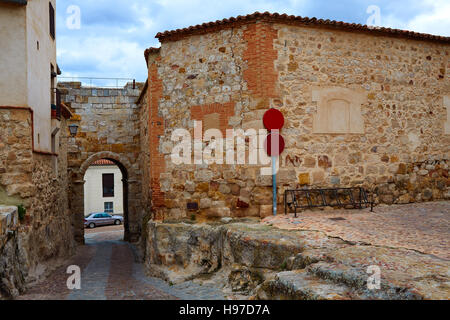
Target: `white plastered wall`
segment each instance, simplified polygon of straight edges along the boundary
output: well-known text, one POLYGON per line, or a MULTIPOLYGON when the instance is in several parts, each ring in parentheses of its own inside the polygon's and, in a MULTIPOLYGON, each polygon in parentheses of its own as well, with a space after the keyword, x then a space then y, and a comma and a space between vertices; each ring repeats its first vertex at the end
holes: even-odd
POLYGON ((27 91, 26 36, 26 6, 19 6, 8 4, 4 4, 0 3, 0 93, 0 106, 28 107, 27 91))
POLYGON ((35 0, 27 3, 27 23, 26 27, 27 45, 27 61, 28 77, 27 81, 28 95, 28 104, 34 111, 34 147, 36 151, 52 152, 51 147, 51 133, 52 129, 51 120, 51 88, 50 65, 53 64, 55 72, 57 67, 56 62, 56 40, 50 36, 49 19, 49 3, 50 1, 56 11, 56 0, 47 1, 35 0), (36 47, 39 40, 39 49, 36 47))

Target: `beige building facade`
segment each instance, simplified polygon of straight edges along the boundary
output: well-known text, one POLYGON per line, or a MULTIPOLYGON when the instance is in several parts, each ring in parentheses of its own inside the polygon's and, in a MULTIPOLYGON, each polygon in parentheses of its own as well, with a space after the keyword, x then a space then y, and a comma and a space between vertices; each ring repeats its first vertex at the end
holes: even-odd
POLYGON ((2 49, 0 55, 3 70, 0 76, 0 102, 1 106, 27 107, 33 110, 33 147, 35 151, 47 153, 57 153, 57 148, 52 148, 52 138, 54 145, 58 146, 57 123, 51 121, 51 104, 56 104, 56 92, 55 87, 58 68, 56 61, 55 15, 56 1, 34 0, 36 1, 7 1, 1 3, 0 18, 0 37, 2 44, 2 49))

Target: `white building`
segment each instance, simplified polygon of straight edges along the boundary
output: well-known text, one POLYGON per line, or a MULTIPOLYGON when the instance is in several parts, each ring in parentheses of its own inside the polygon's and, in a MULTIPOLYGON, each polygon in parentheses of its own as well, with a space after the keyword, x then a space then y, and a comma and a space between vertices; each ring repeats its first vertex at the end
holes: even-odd
POLYGON ((103 159, 95 162, 88 169, 85 174, 84 181, 85 179, 84 189, 85 201, 85 216, 95 212, 104 212, 121 215, 124 213, 123 208, 123 191, 122 174, 119 168, 110 160, 103 159))

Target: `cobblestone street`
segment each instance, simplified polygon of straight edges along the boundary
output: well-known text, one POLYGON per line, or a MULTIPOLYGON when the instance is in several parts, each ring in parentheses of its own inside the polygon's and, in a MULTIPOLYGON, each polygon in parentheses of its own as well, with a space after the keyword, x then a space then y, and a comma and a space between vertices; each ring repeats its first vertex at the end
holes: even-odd
POLYGON ((48 278, 30 288, 24 295, 20 296, 17 300, 162 300, 193 299, 197 300, 208 299, 224 299, 222 293, 212 286, 202 286, 188 281, 179 285, 171 285, 160 279, 145 276, 143 264, 136 262, 135 246, 123 241, 123 227, 106 227, 86 230, 86 245, 77 247, 77 254, 63 265, 52 272, 48 278), (66 273, 67 267, 71 265, 76 265, 80 267, 82 273, 81 278, 81 290, 68 290, 66 283, 70 274, 66 273))

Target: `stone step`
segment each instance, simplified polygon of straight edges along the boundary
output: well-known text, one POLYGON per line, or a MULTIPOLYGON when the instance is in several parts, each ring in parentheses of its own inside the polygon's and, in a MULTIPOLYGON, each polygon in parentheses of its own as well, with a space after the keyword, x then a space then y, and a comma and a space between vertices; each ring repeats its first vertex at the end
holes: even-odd
POLYGON ((361 299, 408 300, 423 299, 420 295, 415 292, 409 287, 396 284, 392 281, 387 281, 381 274, 380 281, 380 289, 370 289, 368 285, 369 277, 373 274, 367 272, 367 269, 362 267, 356 267, 339 263, 331 263, 322 261, 310 265, 306 268, 306 272, 311 275, 320 279, 326 281, 339 285, 345 286, 361 299))
POLYGON ((265 282, 258 288, 256 296, 257 299, 281 300, 337 300, 358 299, 359 297, 348 287, 342 284, 338 284, 321 279, 303 269, 301 270, 288 271, 277 273, 274 279, 265 282))

